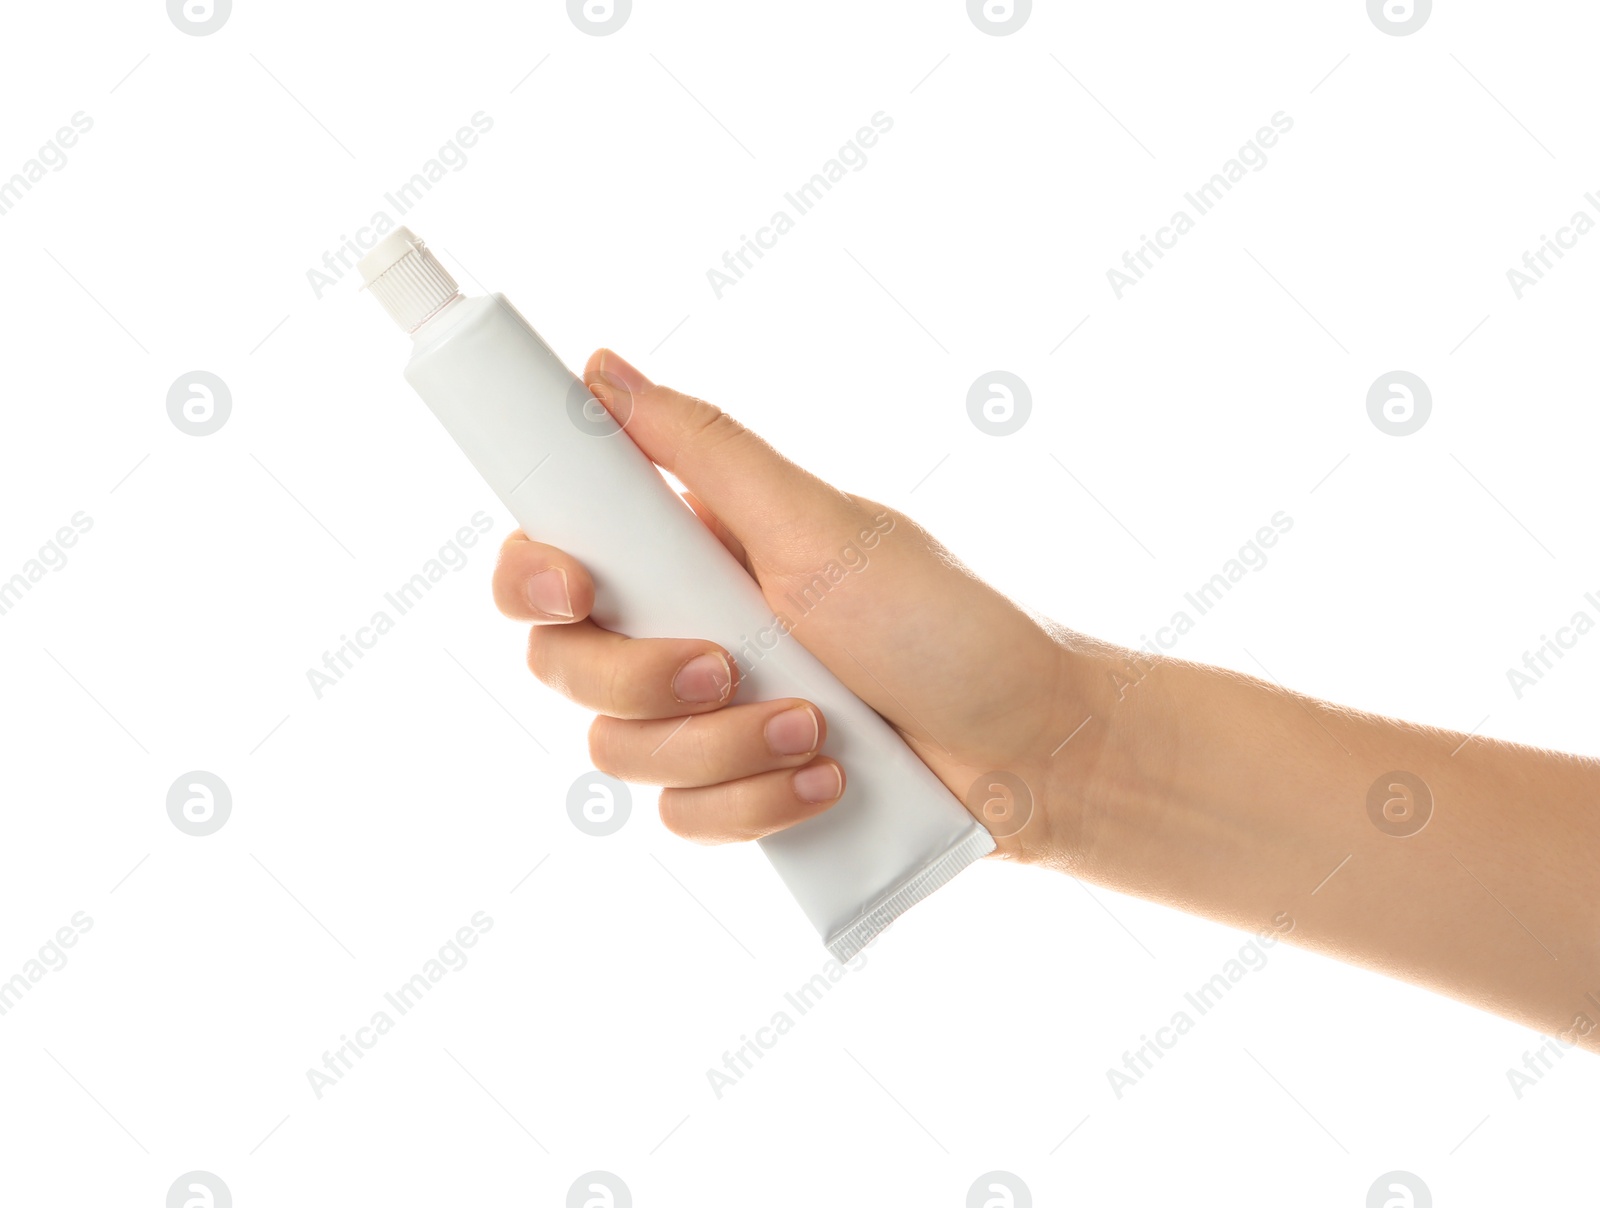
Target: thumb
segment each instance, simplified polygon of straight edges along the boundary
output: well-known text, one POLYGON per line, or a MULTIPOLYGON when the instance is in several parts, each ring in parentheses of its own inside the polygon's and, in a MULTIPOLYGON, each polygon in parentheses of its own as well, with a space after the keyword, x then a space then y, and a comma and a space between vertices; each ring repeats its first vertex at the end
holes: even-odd
POLYGON ((787 561, 786 554, 811 548, 816 541, 854 523, 859 507, 850 496, 804 470, 716 406, 653 382, 613 351, 601 348, 591 356, 584 373, 584 382, 638 446, 657 465, 674 475, 717 517, 758 562, 787 561))

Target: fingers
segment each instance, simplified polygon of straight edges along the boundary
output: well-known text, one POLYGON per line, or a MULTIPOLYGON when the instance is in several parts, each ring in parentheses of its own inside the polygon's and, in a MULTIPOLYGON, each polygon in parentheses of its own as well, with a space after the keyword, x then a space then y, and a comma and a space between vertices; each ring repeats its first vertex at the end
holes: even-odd
POLYGON ((738 684, 737 667, 725 652, 714 643, 696 639, 633 639, 600 628, 584 619, 570 624, 535 626, 530 634, 527 663, 538 679, 584 707, 615 718, 634 719, 678 717, 717 710, 730 699, 738 684))
POLYGON ((842 768, 830 758, 818 758, 797 770, 774 771, 701 788, 667 788, 661 793, 659 807, 663 823, 672 833, 702 843, 715 844, 753 840, 786 828, 824 811, 840 798, 845 784, 842 768))
POLYGON ((737 668, 727 654, 713 643, 692 639, 632 639, 599 628, 586 619, 594 600, 594 584, 581 564, 556 548, 532 541, 518 530, 504 541, 492 581, 496 604, 506 616, 535 623, 529 639, 528 664, 538 678, 586 708, 617 718, 638 719, 682 716, 721 708, 737 687, 737 668))
POLYGON ((513 619, 544 624, 564 624, 586 617, 593 606, 594 584, 583 566, 560 550, 531 540, 520 530, 511 534, 502 545, 493 577, 493 592, 496 605, 504 615, 513 619))
POLYGON ((611 350, 601 349, 590 358, 583 380, 649 458, 674 475, 724 524, 735 539, 761 556, 763 549, 798 532, 813 533, 821 526, 837 527, 855 516, 849 497, 782 456, 770 445, 713 405, 654 383, 611 350))
POLYGON ((697 787, 735 780, 778 769, 795 769, 812 761, 826 737, 826 725, 817 707, 795 698, 729 707, 707 715, 659 720, 630 721, 608 716, 597 717, 589 731, 590 756, 595 768, 620 779, 670 787, 697 787))
POLYGON ((665 785, 659 805, 664 824, 675 833, 704 844, 750 840, 789 827, 830 807, 843 794, 845 774, 834 760, 816 755, 827 735, 822 712, 806 701, 783 699, 723 709, 738 685, 737 665, 715 644, 692 639, 631 639, 582 620, 566 625, 535 626, 530 634, 529 663, 537 678, 599 714, 589 731, 593 766, 622 779, 665 785))

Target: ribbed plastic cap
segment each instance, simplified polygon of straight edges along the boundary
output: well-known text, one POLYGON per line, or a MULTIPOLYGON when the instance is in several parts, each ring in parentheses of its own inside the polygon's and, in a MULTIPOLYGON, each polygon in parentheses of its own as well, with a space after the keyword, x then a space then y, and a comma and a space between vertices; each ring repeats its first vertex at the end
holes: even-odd
POLYGON ((360 262, 358 267, 365 285, 402 329, 410 333, 459 294, 457 283, 418 237, 405 227, 400 227, 380 241, 360 262))

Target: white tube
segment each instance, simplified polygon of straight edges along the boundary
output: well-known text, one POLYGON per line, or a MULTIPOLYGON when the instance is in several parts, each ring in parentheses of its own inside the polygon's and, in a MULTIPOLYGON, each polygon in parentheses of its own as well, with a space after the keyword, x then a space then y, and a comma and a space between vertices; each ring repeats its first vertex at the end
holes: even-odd
POLYGON ((994 840, 886 723, 781 628, 756 583, 688 508, 610 415, 502 296, 463 298, 449 275, 408 229, 400 228, 381 242, 360 264, 367 286, 415 341, 405 376, 516 519, 533 537, 567 551, 587 567, 595 583, 594 621, 606 629, 640 637, 694 637, 717 642, 739 661, 741 701, 802 697, 820 706, 829 722, 824 751, 846 768, 847 788, 833 808, 758 842, 835 958, 846 961, 906 910, 994 848, 994 840))

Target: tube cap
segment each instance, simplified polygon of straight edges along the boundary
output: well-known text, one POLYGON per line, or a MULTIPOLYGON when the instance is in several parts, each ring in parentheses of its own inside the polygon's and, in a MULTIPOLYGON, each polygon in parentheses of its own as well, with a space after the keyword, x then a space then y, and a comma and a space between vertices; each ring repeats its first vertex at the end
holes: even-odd
POLYGON ((409 334, 459 294, 458 284, 418 237, 405 227, 400 227, 382 239, 358 264, 364 285, 385 308, 398 325, 409 334))

